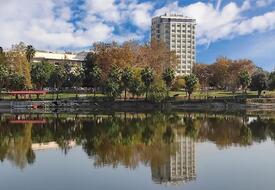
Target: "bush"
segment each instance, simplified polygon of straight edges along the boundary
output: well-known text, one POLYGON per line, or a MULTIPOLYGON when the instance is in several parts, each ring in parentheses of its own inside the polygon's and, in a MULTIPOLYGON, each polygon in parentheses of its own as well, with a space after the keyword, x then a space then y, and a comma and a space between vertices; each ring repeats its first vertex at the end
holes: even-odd
POLYGON ((171 89, 175 91, 182 90, 185 85, 185 81, 184 77, 176 77, 174 84, 173 84, 171 89))
POLYGON ((151 87, 148 93, 148 99, 150 102, 159 103, 165 101, 166 97, 166 92, 167 92, 166 88, 162 87, 152 86, 154 87, 151 87))

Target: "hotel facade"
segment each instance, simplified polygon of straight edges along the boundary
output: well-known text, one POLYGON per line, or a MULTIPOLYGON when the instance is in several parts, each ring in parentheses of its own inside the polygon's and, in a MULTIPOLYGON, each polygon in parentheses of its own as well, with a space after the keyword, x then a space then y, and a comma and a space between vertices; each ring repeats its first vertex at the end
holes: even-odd
POLYGON ((169 49, 171 51, 175 51, 178 59, 178 63, 176 69, 176 73, 178 76, 183 75, 188 75, 192 73, 192 69, 196 61, 196 42, 195 38, 196 32, 196 20, 182 15, 174 14, 166 14, 152 18, 151 35, 151 39, 155 39, 159 41, 163 41, 169 49))

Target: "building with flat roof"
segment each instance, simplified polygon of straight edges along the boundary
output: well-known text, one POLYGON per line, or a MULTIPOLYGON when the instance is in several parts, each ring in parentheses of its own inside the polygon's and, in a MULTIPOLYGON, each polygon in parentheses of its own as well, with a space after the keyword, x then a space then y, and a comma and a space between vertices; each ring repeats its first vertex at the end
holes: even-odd
POLYGON ((178 62, 176 70, 176 75, 186 75, 191 74, 194 65, 196 61, 196 44, 195 40, 196 30, 196 20, 182 15, 176 14, 166 14, 152 18, 151 34, 151 38, 159 40, 164 42, 171 51, 175 51, 178 58, 178 62))
POLYGON ((84 62, 87 55, 87 52, 73 53, 69 53, 63 52, 65 53, 57 52, 53 52, 41 51, 37 50, 33 58, 33 62, 40 62, 45 61, 55 65, 63 64, 65 63, 71 66, 78 66, 76 65, 82 66, 83 61, 84 62))

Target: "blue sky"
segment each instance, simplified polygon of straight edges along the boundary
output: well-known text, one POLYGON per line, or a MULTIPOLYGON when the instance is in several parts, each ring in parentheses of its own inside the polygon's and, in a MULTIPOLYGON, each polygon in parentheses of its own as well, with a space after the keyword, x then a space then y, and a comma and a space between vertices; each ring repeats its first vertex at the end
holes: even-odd
POLYGON ((109 42, 114 40, 120 42, 128 40, 136 40, 140 42, 147 42, 150 38, 150 22, 152 17, 158 15, 166 13, 180 13, 193 18, 197 19, 197 61, 203 63, 213 63, 217 57, 224 56, 234 59, 245 58, 250 59, 263 68, 270 71, 274 69, 275 65, 275 0, 203 0, 199 1, 191 0, 155 0, 153 1, 145 0, 33 0, 0 0, 0 24, 1 28, 0 41, 0 46, 8 49, 11 45, 21 41, 33 45, 36 49, 53 50, 87 50, 95 42, 100 41, 109 42))

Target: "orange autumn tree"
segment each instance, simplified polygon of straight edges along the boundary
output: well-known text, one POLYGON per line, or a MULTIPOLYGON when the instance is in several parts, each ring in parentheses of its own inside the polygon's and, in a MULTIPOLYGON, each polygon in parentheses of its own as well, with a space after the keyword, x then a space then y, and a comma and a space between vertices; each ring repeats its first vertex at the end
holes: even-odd
POLYGON ((104 71, 103 74, 103 79, 106 79, 112 67, 116 66, 117 67, 122 69, 125 68, 130 68, 137 64, 137 53, 138 46, 135 42, 131 41, 129 41, 119 45, 118 43, 114 42, 110 44, 102 43, 98 43, 94 44, 94 51, 95 51, 94 55, 96 58, 96 64, 104 71))
POLYGON ((151 68, 155 71, 158 76, 161 76, 165 69, 169 67, 176 69, 175 68, 177 63, 177 59, 176 54, 174 51, 170 51, 167 47, 165 43, 154 39, 149 43, 141 46, 138 59, 139 65, 143 67, 147 67, 151 68))
POLYGON ((95 59, 95 63, 104 71, 102 76, 104 80, 107 78, 108 74, 113 66, 117 67, 121 69, 129 68, 133 70, 140 70, 143 68, 148 67, 154 70, 158 78, 161 79, 161 76, 164 70, 169 67, 175 68, 177 61, 175 52, 171 52, 166 46, 163 42, 159 42, 154 40, 152 42, 147 44, 141 45, 133 41, 128 41, 122 44, 119 44, 115 42, 109 43, 110 44, 104 43, 95 43, 93 46, 94 51, 93 55, 95 59))
POLYGON ((238 90, 240 86, 239 77, 238 77, 240 72, 245 71, 246 71, 251 75, 254 71, 256 67, 252 61, 246 59, 236 60, 232 60, 225 57, 220 57, 222 58, 218 58, 214 64, 209 66, 212 73, 212 75, 210 81, 211 85, 212 85, 220 89, 224 89, 232 91, 233 94, 238 90))

